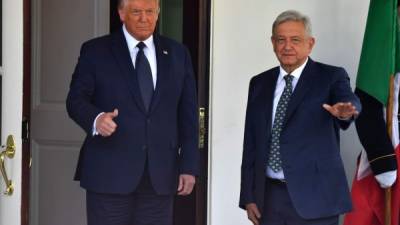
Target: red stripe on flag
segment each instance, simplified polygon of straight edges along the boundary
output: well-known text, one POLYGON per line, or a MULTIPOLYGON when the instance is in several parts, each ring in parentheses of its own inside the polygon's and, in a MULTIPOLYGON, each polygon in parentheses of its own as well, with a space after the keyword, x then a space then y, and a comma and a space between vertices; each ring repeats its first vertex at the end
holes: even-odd
MULTIPOLYGON (((372 174, 360 180, 357 180, 357 172, 353 181, 351 193, 353 206, 352 212, 346 214, 343 225, 384 225, 385 196, 384 189, 381 188, 375 179, 374 175, 372 174)), ((392 213, 391 211, 392 220, 391 225, 399 225, 400 223, 399 219, 400 211, 400 185, 399 183, 400 173, 397 169, 397 179, 395 183, 392 187, 392 213)), ((398 168, 400 168, 400 145, 398 145, 395 151, 397 159, 398 168)))

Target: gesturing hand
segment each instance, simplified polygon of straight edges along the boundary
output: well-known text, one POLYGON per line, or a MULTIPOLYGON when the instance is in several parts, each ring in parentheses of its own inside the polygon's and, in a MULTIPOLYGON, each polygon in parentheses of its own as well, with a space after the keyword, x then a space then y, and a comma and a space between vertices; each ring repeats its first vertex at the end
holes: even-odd
POLYGON ((179 183, 177 191, 178 191, 178 195, 188 195, 192 192, 195 182, 195 178, 193 175, 185 174, 181 174, 179 177, 179 183))
POLYGON ((259 221, 261 217, 261 215, 256 204, 254 203, 250 203, 246 205, 246 209, 248 218, 254 225, 259 225, 260 223, 259 221))
POLYGON ((112 112, 104 113, 99 116, 96 121, 96 129, 99 134, 104 137, 107 137, 113 134, 115 131, 117 127, 117 125, 113 120, 114 118, 118 116, 118 109, 114 109, 114 111, 112 112))
POLYGON ((351 102, 343 103, 342 101, 331 106, 327 104, 323 104, 323 108, 339 119, 344 120, 349 119, 354 116, 356 116, 360 113, 356 110, 356 108, 351 102))

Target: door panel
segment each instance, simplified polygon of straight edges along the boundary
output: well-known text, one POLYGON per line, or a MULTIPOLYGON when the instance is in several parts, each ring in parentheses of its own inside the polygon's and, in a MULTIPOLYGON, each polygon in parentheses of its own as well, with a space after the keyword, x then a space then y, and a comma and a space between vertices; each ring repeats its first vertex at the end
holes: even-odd
POLYGON ((15 155, 12 159, 6 158, 5 163, 8 178, 12 180, 14 188, 14 192, 10 197, 3 194, 6 188, 3 178, 0 174, 0 224, 15 225, 20 225, 21 221, 21 160, 22 156, 21 151, 21 131, 22 111, 23 65, 23 7, 22 0, 2 0, 2 61, 1 74, 2 78, 1 109, 1 144, 5 144, 6 136, 13 135, 16 142, 16 151, 15 155))
POLYGON ((86 224, 85 192, 73 178, 81 144, 85 134, 78 126, 69 119, 65 106, 65 101, 69 87, 71 76, 78 58, 81 45, 84 41, 108 33, 108 16, 109 6, 108 1, 102 0, 38 0, 32 2, 33 33, 32 40, 32 94, 31 117, 31 148, 32 152, 30 218, 30 225, 66 225, 77 224, 82 225, 86 224))

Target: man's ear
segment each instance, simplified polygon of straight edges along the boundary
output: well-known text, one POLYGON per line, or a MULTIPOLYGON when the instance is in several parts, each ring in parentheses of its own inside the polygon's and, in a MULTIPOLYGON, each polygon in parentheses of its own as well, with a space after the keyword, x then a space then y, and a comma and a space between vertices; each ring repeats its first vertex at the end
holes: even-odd
POLYGON ((315 44, 315 38, 314 37, 310 37, 309 40, 309 46, 310 52, 315 44))
POLYGON ((125 18, 125 14, 126 16, 125 11, 125 10, 121 8, 119 8, 118 11, 119 17, 121 22, 124 22, 125 18))

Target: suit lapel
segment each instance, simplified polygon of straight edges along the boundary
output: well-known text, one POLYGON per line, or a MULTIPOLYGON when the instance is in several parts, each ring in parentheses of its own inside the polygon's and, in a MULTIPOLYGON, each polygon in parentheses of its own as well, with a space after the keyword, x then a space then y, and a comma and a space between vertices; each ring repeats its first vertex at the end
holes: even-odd
POLYGON ((252 100, 256 111, 259 116, 256 120, 266 128, 261 130, 266 133, 262 136, 269 137, 271 131, 272 123, 272 115, 273 107, 274 95, 277 79, 279 75, 279 71, 278 67, 272 70, 261 75, 262 79, 261 78, 258 85, 254 84, 254 88, 253 93, 253 98, 249 100, 249 104, 252 100))
POLYGON ((135 72, 129 50, 127 45, 126 40, 121 30, 116 32, 112 36, 112 51, 121 69, 123 77, 128 81, 126 82, 129 87, 129 89, 134 98, 137 105, 140 110, 145 113, 146 111, 141 96, 138 82, 136 78, 135 72))
POLYGON ((274 95, 276 87, 277 80, 279 75, 279 67, 278 67, 272 71, 271 74, 266 76, 265 86, 265 90, 262 92, 266 94, 265 95, 264 100, 265 98, 265 102, 266 112, 265 110, 266 115, 266 119, 267 123, 266 122, 267 131, 270 131, 272 127, 272 119, 273 107, 274 95))
POLYGON ((314 79, 312 78, 316 75, 313 71, 314 63, 309 57, 307 64, 302 72, 302 73, 293 93, 289 102, 285 119, 284 126, 293 114, 304 97, 309 89, 316 83, 312 82, 314 79))
POLYGON ((166 84, 169 73, 169 67, 171 66, 169 54, 170 54, 170 49, 163 43, 161 38, 157 35, 154 35, 154 42, 156 51, 157 69, 157 79, 156 88, 153 96, 152 101, 150 108, 150 113, 154 111, 158 104, 162 95, 162 93, 166 84))

